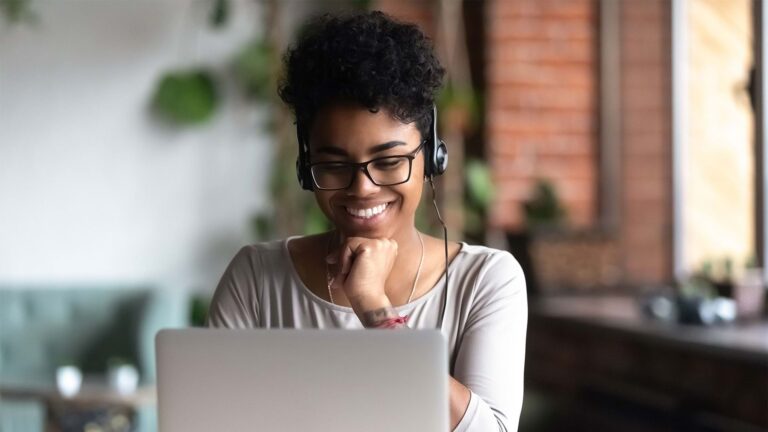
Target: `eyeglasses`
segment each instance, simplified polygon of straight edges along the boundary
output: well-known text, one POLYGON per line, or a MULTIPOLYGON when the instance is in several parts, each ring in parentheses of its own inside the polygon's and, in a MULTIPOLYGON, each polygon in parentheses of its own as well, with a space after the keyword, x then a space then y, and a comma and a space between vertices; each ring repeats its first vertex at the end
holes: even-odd
POLYGON ((366 162, 357 163, 351 162, 321 162, 310 164, 310 170, 315 187, 320 190, 337 190, 346 189, 350 187, 358 170, 362 170, 374 185, 381 186, 391 186, 404 183, 410 180, 413 159, 422 148, 425 141, 420 144, 414 151, 406 155, 389 156, 372 159, 366 162))

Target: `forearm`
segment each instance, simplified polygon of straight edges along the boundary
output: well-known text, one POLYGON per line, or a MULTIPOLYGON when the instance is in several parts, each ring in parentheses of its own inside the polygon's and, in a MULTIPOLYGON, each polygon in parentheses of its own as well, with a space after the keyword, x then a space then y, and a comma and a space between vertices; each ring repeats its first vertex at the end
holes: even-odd
POLYGON ((449 400, 450 422, 450 430, 453 431, 460 422, 465 414, 470 402, 470 390, 454 378, 449 375, 449 400))
MULTIPOLYGON (((386 297, 385 298, 373 300, 365 301, 352 302, 353 308, 365 327, 375 327, 375 324, 389 318, 397 316, 397 312, 386 297)), ((468 407, 470 400, 470 390, 454 378, 449 375, 449 400, 450 422, 450 431, 454 430, 460 422, 464 415, 468 407)))

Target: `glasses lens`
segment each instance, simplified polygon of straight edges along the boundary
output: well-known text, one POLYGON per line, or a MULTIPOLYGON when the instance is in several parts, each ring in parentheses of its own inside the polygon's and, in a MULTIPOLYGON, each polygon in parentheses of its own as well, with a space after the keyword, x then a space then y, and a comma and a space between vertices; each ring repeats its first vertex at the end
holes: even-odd
POLYGON ((371 162, 368 166, 368 170, 375 184, 383 186, 397 184, 406 182, 410 178, 411 163, 411 159, 403 156, 396 156, 379 159, 371 162))
POLYGON ((317 186, 322 189, 342 189, 346 188, 350 185, 352 177, 354 173, 355 167, 344 163, 324 163, 311 166, 311 170, 313 178, 317 186))

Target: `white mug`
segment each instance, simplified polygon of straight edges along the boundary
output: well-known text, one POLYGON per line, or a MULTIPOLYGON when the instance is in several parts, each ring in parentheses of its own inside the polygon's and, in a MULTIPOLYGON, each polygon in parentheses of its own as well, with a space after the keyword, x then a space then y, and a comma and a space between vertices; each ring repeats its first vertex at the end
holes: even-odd
POLYGON ((135 392, 138 386, 139 376, 137 369, 133 365, 127 364, 122 364, 120 365, 110 367, 108 371, 108 380, 110 388, 123 395, 131 394, 135 392))
POLYGON ((79 392, 83 378, 81 371, 78 367, 71 365, 57 367, 56 376, 56 382, 59 393, 65 398, 69 398, 75 395, 79 392))

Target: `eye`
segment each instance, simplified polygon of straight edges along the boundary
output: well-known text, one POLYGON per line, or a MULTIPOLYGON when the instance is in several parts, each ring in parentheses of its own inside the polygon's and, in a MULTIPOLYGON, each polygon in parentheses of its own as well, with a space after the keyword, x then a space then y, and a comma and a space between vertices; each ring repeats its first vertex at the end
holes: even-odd
POLYGON ((385 159, 381 159, 373 163, 375 169, 382 170, 390 170, 399 168, 404 162, 403 158, 389 158, 385 159))

